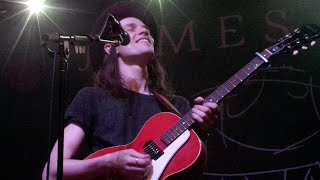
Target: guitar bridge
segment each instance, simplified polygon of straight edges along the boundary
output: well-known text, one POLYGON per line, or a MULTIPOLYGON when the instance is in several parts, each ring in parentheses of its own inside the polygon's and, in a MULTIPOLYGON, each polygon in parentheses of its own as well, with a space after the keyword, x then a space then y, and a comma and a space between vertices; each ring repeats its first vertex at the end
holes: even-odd
POLYGON ((145 143, 144 148, 145 153, 149 154, 150 155, 152 159, 157 160, 160 156, 164 154, 164 153, 153 141, 149 141, 145 143))

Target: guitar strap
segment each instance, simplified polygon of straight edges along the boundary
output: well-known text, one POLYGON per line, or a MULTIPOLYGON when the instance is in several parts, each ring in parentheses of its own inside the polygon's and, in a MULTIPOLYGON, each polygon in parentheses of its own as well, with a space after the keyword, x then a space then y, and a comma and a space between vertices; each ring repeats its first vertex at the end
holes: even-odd
POLYGON ((154 95, 161 104, 171 112, 179 116, 180 117, 182 117, 181 113, 178 111, 166 97, 160 94, 155 92, 154 95))

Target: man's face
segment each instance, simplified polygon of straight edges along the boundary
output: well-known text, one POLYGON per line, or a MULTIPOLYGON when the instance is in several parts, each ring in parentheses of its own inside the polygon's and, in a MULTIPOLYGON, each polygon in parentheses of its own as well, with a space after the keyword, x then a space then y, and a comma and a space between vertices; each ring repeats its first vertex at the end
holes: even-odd
POLYGON ((130 36, 130 42, 128 45, 124 46, 120 46, 116 47, 119 56, 123 59, 136 59, 140 58, 147 59, 151 59, 154 55, 154 40, 152 36, 150 34, 148 27, 140 20, 136 18, 130 17, 128 17, 121 20, 120 23, 123 28, 130 36))

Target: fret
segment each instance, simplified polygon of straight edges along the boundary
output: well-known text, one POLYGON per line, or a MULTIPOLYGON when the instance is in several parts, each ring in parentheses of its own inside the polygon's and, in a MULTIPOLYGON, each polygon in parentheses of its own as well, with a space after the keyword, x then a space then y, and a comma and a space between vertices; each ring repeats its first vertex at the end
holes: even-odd
POLYGON ((242 79, 236 74, 233 76, 237 78, 241 81, 244 79, 242 79))
POLYGON ((180 123, 180 126, 183 131, 185 131, 189 126, 186 127, 185 124, 180 123))
POLYGON ((236 82, 235 84, 231 82, 233 81, 229 81, 232 80, 231 78, 230 80, 227 81, 232 84, 233 88, 232 86, 232 90, 235 86, 236 88, 236 82))
POLYGON ((236 74, 242 81, 248 77, 248 73, 243 70, 236 73, 236 74))
POLYGON ((206 98, 204 99, 207 101, 216 103, 219 101, 211 95, 210 95, 206 98))
POLYGON ((252 69, 253 67, 255 71, 258 67, 259 67, 257 63, 253 61, 249 63, 250 65, 251 67, 252 65, 252 69))
POLYGON ((171 142, 169 138, 168 139, 168 135, 169 134, 165 133, 161 136, 160 140, 161 138, 162 142, 166 144, 167 145, 169 145, 171 142))
POLYGON ((214 102, 216 103, 220 101, 224 96, 225 95, 220 94, 217 90, 215 91, 208 97, 215 100, 214 102))
POLYGON ((212 97, 214 95, 210 95, 212 96, 209 96, 207 101, 216 103, 220 101, 216 100, 216 98, 212 97))
POLYGON ((233 85, 233 88, 232 89, 242 82, 242 79, 232 77, 232 78, 229 79, 229 83, 230 81, 233 85))
POLYGON ((168 134, 167 138, 168 137, 170 141, 173 141, 175 138, 171 131, 169 131, 171 130, 167 131, 167 136, 168 134))
POLYGON ((164 136, 161 136, 161 139, 163 142, 164 143, 167 145, 169 145, 171 142, 171 140, 169 139, 167 134, 165 132, 164 136))
POLYGON ((229 80, 225 82, 224 85, 229 91, 230 92, 235 86, 235 85, 231 83, 233 82, 230 82, 229 80))
POLYGON ((195 121, 192 117, 190 112, 189 114, 187 114, 186 118, 185 116, 186 122, 188 122, 189 128, 195 121))
POLYGON ((178 130, 181 135, 182 131, 183 133, 185 129, 184 128, 180 122, 178 125, 177 123, 177 132, 178 130))
POLYGON ((172 131, 179 135, 177 126, 176 125, 174 126, 173 127, 172 131))
POLYGON ((176 135, 177 138, 180 134, 177 130, 177 123, 174 127, 173 125, 172 131, 171 129, 172 133, 176 135))
POLYGON ((170 135, 168 131, 166 134, 167 134, 166 144, 168 145, 172 143, 175 139, 174 140, 173 136, 170 135))
MULTIPOLYGON (((250 75, 251 74, 246 71, 245 70, 243 67, 242 69, 240 70, 246 74, 246 76, 250 75)), ((243 77, 243 79, 244 79, 244 78, 243 77)))
POLYGON ((209 97, 205 99, 207 101, 217 103, 218 101, 214 99, 209 96, 209 97))
POLYGON ((222 97, 226 95, 228 92, 223 86, 219 86, 221 87, 216 90, 219 92, 220 95, 221 93, 222 97))
POLYGON ((191 126, 190 122, 186 121, 185 122, 188 127, 191 126))
POLYGON ((223 97, 223 95, 218 92, 220 91, 216 90, 215 92, 220 96, 223 97))
POLYGON ((170 133, 168 134, 172 136, 169 137, 173 140, 174 140, 178 137, 174 134, 174 130, 173 132, 172 127, 168 132, 170 133))
POLYGON ((225 84, 221 85, 221 87, 223 87, 227 92, 227 93, 231 92, 223 85, 225 84))
POLYGON ((246 65, 245 68, 247 71, 245 71, 249 73, 249 76, 254 70, 255 72, 256 68, 254 68, 250 63, 246 65))
POLYGON ((255 64, 254 65, 257 69, 262 63, 263 65, 264 61, 262 61, 258 58, 254 58, 251 62, 253 63, 251 64, 255 64))
POLYGON ((184 128, 186 129, 191 125, 188 125, 185 121, 181 121, 183 122, 181 123, 184 128))
POLYGON ((259 66, 259 64, 258 63, 254 63, 254 65, 256 68, 256 70, 259 66))

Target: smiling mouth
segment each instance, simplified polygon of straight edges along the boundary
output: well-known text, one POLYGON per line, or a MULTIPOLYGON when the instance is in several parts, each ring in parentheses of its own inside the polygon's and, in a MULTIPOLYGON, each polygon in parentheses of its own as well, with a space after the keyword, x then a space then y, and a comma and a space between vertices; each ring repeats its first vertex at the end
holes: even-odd
POLYGON ((142 38, 144 39, 140 39, 136 42, 138 43, 142 42, 146 42, 150 43, 151 42, 147 39, 146 39, 142 38))

